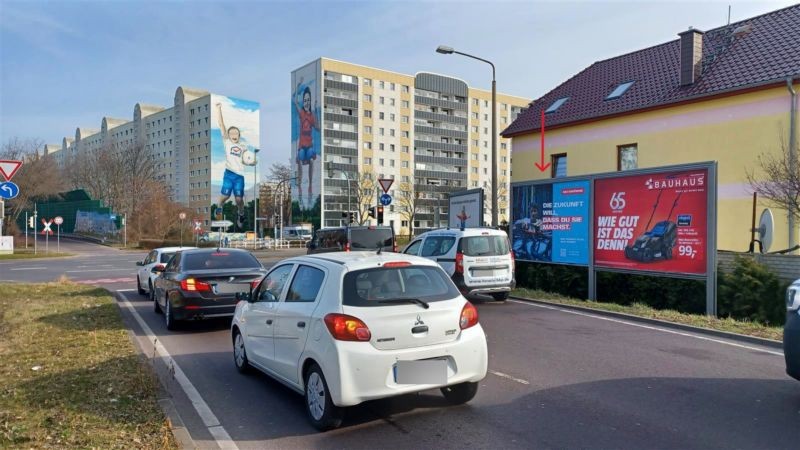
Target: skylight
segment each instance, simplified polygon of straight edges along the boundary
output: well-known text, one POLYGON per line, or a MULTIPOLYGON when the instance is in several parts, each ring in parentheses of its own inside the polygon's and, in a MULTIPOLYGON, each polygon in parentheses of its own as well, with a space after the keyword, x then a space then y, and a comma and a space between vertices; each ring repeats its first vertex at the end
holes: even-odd
POLYGON ((625 82, 618 85, 606 98, 606 100, 616 99, 624 94, 630 87, 635 81, 628 81, 630 82, 625 82))
POLYGON ((558 99, 551 104, 545 111, 545 113, 550 113, 554 112, 560 108, 568 99, 570 97, 564 97, 558 99))

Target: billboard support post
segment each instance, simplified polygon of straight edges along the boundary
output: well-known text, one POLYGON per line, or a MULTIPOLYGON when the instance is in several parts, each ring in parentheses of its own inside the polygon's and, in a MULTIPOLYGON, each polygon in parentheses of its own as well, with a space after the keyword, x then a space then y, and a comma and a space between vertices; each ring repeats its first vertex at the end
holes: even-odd
POLYGON ((594 241, 593 237, 595 232, 594 219, 594 208, 593 193, 595 192, 594 179, 589 179, 589 189, 592 194, 589 198, 588 213, 589 222, 588 227, 588 235, 587 244, 589 248, 588 255, 588 281, 587 288, 588 300, 593 301, 597 301, 597 289, 596 272, 594 266, 594 241))
POLYGON ((706 314, 713 317, 717 317, 717 299, 716 295, 717 281, 717 182, 717 168, 718 164, 715 162, 708 168, 709 188, 707 192, 708 198, 707 249, 708 247, 706 275, 706 314))

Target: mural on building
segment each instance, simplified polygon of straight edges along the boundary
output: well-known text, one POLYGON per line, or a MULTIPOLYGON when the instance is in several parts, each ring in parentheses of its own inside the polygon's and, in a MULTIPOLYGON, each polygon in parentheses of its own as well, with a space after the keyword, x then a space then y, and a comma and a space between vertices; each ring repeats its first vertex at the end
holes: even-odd
POLYGON ((292 192, 293 210, 293 221, 311 222, 315 228, 319 228, 321 220, 321 181, 323 164, 321 126, 321 89, 319 60, 296 70, 292 73, 291 117, 292 135, 292 163, 295 169, 292 192))

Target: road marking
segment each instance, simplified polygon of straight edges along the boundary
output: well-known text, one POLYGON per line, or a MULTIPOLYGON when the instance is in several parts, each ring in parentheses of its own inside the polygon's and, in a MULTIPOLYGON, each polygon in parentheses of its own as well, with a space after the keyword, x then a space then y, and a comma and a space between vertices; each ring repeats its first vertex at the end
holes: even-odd
POLYGON ((13 268, 9 269, 10 271, 29 270, 41 270, 48 269, 48 267, 22 267, 18 268, 13 268))
POLYGON ((130 271, 130 269, 126 268, 120 268, 116 269, 89 269, 77 270, 67 271, 64 273, 75 273, 94 272, 98 272, 119 271, 130 271))
POLYGON ((80 280, 73 280, 75 283, 91 285, 98 284, 124 283, 133 282, 136 280, 130 277, 125 278, 106 278, 102 279, 80 280))
POLYGON ((193 384, 189 380, 178 364, 171 356, 140 315, 129 301, 122 290, 118 290, 121 305, 128 309, 142 329, 148 340, 154 342, 155 350, 168 368, 172 368, 174 377, 191 402, 195 410, 221 449, 234 449, 238 448, 193 384))
POLYGON ((591 318, 642 328, 672 334, 713 342, 744 349, 756 351, 769 354, 784 357, 783 352, 772 351, 761 348, 698 335, 695 334, 640 324, 618 319, 587 313, 551 306, 510 299, 506 301, 520 304, 558 311, 591 318))
POLYGON ((525 385, 529 385, 530 383, 526 380, 514 377, 510 375, 501 372, 495 371, 488 371, 491 373, 499 377, 505 378, 518 383, 525 385))

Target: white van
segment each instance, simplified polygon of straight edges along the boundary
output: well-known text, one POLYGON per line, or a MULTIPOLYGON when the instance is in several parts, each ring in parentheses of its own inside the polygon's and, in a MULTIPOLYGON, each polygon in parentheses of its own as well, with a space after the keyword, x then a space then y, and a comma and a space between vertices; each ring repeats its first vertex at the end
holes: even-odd
POLYGON ((291 225, 289 226, 285 226, 283 229, 282 239, 287 240, 298 240, 307 241, 311 240, 312 236, 311 229, 305 226, 295 226, 291 225))
POLYGON ((436 261, 448 274, 465 297, 484 297, 489 296, 501 302, 507 299, 511 290, 515 287, 515 263, 507 235, 504 231, 487 228, 472 228, 463 230, 455 229, 440 229, 427 232, 413 239, 405 249, 403 253, 420 256, 436 261))

